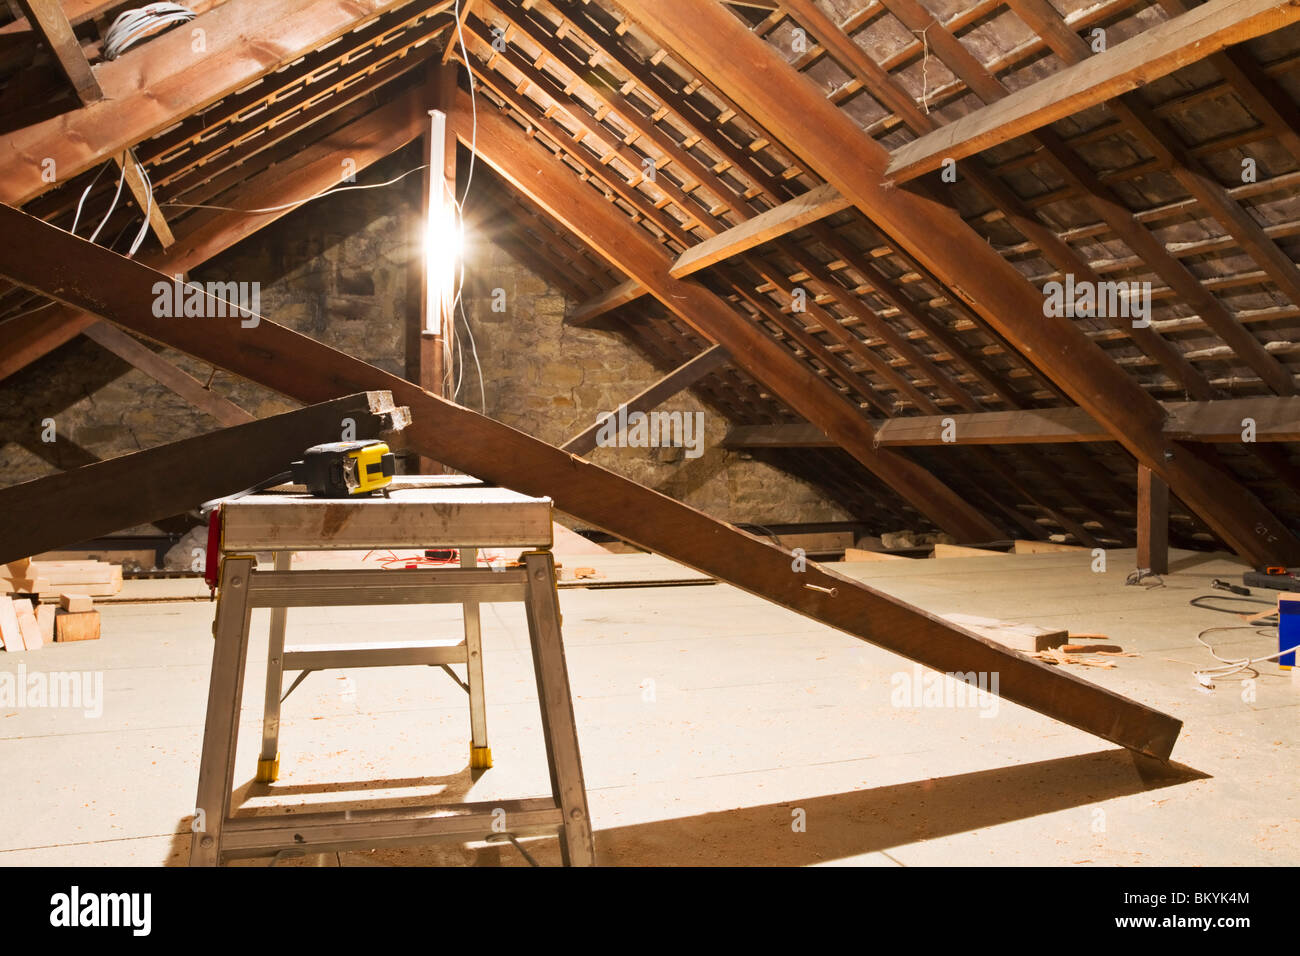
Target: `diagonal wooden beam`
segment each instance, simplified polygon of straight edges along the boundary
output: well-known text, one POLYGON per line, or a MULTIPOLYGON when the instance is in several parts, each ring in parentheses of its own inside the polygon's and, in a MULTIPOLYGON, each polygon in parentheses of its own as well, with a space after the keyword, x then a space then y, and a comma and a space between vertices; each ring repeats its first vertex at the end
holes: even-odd
MULTIPOLYGON (((133 55, 100 65, 96 72, 106 98, 82 109, 39 122, 0 138, 0 202, 20 206, 56 185, 45 178, 45 160, 53 160, 58 182, 63 182, 283 66, 353 30, 399 4, 403 0, 292 0, 271 4, 256 0, 230 0, 192 22, 204 31, 204 50, 196 53, 190 30, 175 30, 160 36, 133 55)), ((434 7, 450 8, 450 0, 445 0, 434 7)))
POLYGON ((352 419, 357 438, 388 438, 400 432, 410 420, 406 409, 397 409, 386 391, 352 395, 96 463, 0 489, 0 564, 189 511, 205 501, 238 492, 287 470, 292 457, 311 445, 338 440, 344 429, 344 419, 352 419))
MULTIPOLYGON (((723 347, 715 345, 707 349, 681 365, 611 412, 616 417, 623 409, 628 413, 649 411, 711 373, 731 360, 723 347)), ((598 434, 604 423, 599 421, 560 446, 563 451, 578 455, 586 455, 596 447, 598 434)))
POLYGON ((132 151, 128 150, 116 158, 116 162, 123 172, 126 183, 141 210, 147 210, 150 227, 164 249, 168 247, 175 241, 174 236, 150 185, 147 181, 132 151))
POLYGON ((809 562, 801 571, 792 553, 527 435, 422 390, 416 385, 263 318, 247 328, 245 317, 211 314, 200 323, 153 315, 153 287, 167 276, 0 204, 0 275, 80 308, 92 308, 111 321, 310 404, 359 390, 386 390, 412 413, 404 435, 408 446, 459 470, 528 494, 551 497, 561 509, 629 541, 734 584, 758 596, 944 673, 999 675, 999 696, 1141 753, 1167 759, 1182 725, 1178 720, 1013 651, 851 579, 809 562))
POLYGON ((201 383, 130 335, 110 323, 96 321, 83 331, 86 336, 158 382, 224 426, 238 425, 253 421, 255 417, 232 402, 213 392, 201 383))
POLYGON ((845 195, 887 235, 983 317, 1102 424, 1134 456, 1149 467, 1232 548, 1254 563, 1300 564, 1300 540, 1250 492, 1224 471, 1162 435, 1163 411, 1142 387, 1067 317, 1045 315, 1043 295, 969 227, 955 211, 925 193, 886 187, 883 180, 889 154, 853 121, 732 14, 709 0, 678 0, 670 5, 644 0, 617 0, 618 5, 648 29, 656 40, 746 108, 770 135, 784 142, 845 195))
POLYGON ((954 536, 967 540, 993 540, 999 531, 966 500, 910 459, 873 448, 874 432, 860 412, 813 369, 758 326, 698 283, 673 278, 668 272, 671 261, 653 237, 604 200, 601 195, 564 170, 552 152, 524 133, 514 121, 495 111, 479 110, 476 132, 469 127, 468 94, 463 93, 465 108, 456 110, 456 131, 463 145, 475 147, 483 161, 592 249, 649 289, 671 311, 712 342, 723 346, 744 369, 803 417, 819 425, 845 449, 908 502, 954 536))
POLYGON ((18 0, 29 22, 40 35, 84 106, 102 100, 104 93, 77 38, 61 0, 18 0))
POLYGON ((647 294, 645 287, 635 280, 628 279, 603 291, 579 304, 568 318, 567 323, 578 326, 586 326, 607 314, 647 294))
POLYGON ((683 278, 719 262, 733 257, 851 206, 851 202, 843 197, 832 185, 822 185, 755 216, 736 226, 693 246, 678 257, 669 270, 674 278, 683 278))
MULTIPOLYGON (((684 278, 852 206, 832 185, 822 185, 752 217, 693 246, 679 256, 668 270, 674 278, 684 278)), ((649 292, 645 286, 630 280, 579 305, 570 319, 570 324, 583 325, 649 292)))
POLYGON ((1188 12, 1161 23, 1101 53, 1084 59, 1065 69, 956 120, 893 151, 885 175, 898 185, 941 167, 945 161, 962 159, 1115 97, 1197 61, 1231 45, 1273 31, 1300 20, 1300 6, 1277 0, 1210 0, 1188 12))

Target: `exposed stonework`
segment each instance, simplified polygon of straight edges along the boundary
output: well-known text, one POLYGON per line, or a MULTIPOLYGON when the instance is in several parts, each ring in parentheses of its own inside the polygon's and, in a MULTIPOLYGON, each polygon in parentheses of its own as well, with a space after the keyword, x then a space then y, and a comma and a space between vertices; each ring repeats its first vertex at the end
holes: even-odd
MULTIPOLYGON (((314 202, 261 231, 192 274, 193 281, 259 282, 261 314, 396 374, 404 373, 409 256, 419 223, 419 180, 411 177, 392 188, 356 191, 314 202)), ((494 245, 474 245, 467 270, 475 280, 465 302, 484 372, 487 414, 533 435, 559 444, 662 374, 616 334, 565 327, 561 321, 569 302, 548 283, 494 245), (505 289, 506 312, 491 311, 491 289, 505 289)), ((0 384, 0 485, 19 482, 101 458, 111 457, 210 431, 217 424, 164 387, 83 337, 77 339, 0 384), (57 441, 42 442, 42 422, 55 420, 57 441)), ((599 448, 590 456, 598 463, 726 520, 761 523, 848 520, 852 517, 815 488, 768 465, 719 449, 727 422, 687 393, 665 404, 666 410, 705 411, 707 428, 703 457, 663 464, 656 449, 599 448)), ((212 378, 212 389, 258 417, 292 409, 297 403, 220 371, 212 378)), ((459 401, 480 409, 479 379, 467 336, 462 341, 466 370, 459 401)), ((400 154, 370 171, 363 180, 379 182, 411 167, 411 154, 400 154)), ((208 382, 213 368, 169 349, 161 353, 199 381, 208 382)))

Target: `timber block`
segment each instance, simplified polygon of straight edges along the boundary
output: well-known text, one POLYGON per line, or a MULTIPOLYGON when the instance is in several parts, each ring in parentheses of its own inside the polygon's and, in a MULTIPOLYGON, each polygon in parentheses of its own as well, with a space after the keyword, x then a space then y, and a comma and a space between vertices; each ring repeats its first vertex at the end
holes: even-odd
POLYGON ((1068 630, 1063 628, 1051 628, 1029 623, 987 618, 958 613, 941 615, 945 620, 972 631, 1005 647, 1027 653, 1033 653, 1064 645, 1068 638, 1068 630))
POLYGON ((75 613, 87 612, 93 610, 93 599, 90 595, 82 593, 59 593, 59 607, 63 610, 75 613))
POLYGON ((38 604, 35 609, 35 615, 43 643, 52 643, 55 639, 55 626, 56 608, 49 604, 38 604))
POLYGON ((55 626, 55 641, 62 643, 89 640, 98 640, 100 636, 100 615, 98 611, 74 612, 60 610, 56 611, 55 626))

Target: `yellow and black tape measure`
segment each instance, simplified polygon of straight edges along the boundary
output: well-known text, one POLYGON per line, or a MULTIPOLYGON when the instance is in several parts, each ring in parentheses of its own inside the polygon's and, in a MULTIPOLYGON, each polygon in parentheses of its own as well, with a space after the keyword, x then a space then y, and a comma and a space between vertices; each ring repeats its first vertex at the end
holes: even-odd
POLYGON ((395 470, 395 459, 385 442, 377 440, 362 440, 329 443, 313 446, 304 452, 302 460, 291 462, 293 482, 306 486, 309 493, 319 497, 348 497, 367 494, 389 485, 395 470))

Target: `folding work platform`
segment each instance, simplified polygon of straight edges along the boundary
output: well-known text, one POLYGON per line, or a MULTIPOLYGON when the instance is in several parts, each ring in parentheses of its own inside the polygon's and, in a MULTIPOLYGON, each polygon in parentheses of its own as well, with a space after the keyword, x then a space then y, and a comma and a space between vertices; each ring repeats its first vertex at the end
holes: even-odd
POLYGON ((564 655, 553 558, 551 500, 531 498, 462 477, 395 478, 387 497, 325 499, 271 490, 222 504, 221 572, 214 630, 215 643, 191 851, 191 865, 216 865, 234 858, 445 841, 464 842, 558 833, 565 863, 592 865, 594 851, 564 655), (283 670, 310 671, 337 667, 466 664, 471 728, 471 767, 490 767, 482 678, 479 603, 522 601, 526 609, 553 797, 474 804, 439 804, 395 809, 231 817, 234 765, 252 609, 272 608, 259 780, 273 781, 278 774, 279 716, 283 670), (389 641, 285 647, 286 609, 291 607, 458 603, 464 606, 465 639, 458 645, 434 641, 389 641), (289 556, 296 550, 459 549, 460 568, 292 570, 289 556), (476 554, 482 548, 526 548, 520 568, 478 568, 476 554), (274 570, 258 571, 255 552, 275 552, 274 570))

